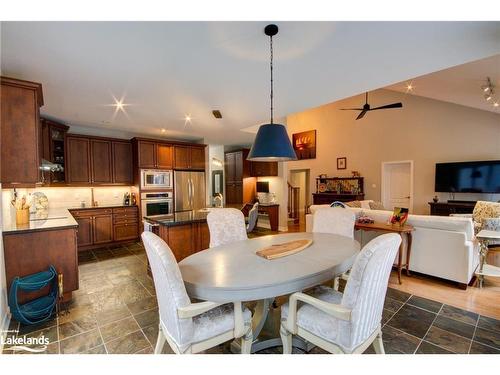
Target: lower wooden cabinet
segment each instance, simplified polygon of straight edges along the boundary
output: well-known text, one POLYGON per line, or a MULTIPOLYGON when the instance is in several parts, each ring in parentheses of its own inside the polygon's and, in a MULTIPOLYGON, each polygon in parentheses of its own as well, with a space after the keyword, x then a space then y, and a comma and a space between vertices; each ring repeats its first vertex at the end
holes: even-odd
POLYGON ((111 214, 104 214, 102 215, 98 215, 93 217, 93 243, 97 245, 100 244, 105 244, 109 243, 113 241, 113 218, 111 214))
MULTIPOLYGON (((78 261, 76 242, 76 228, 72 227, 68 228, 63 228, 32 232, 28 231, 15 233, 3 233, 3 240, 6 279, 8 291, 15 276, 20 277, 47 270, 51 264, 55 267, 57 272, 63 275, 63 299, 67 300, 71 299, 72 291, 77 290, 79 286, 78 261)), ((41 291, 33 292, 28 292, 20 291, 18 295, 19 302, 22 303, 47 293, 46 288, 41 291)))
POLYGON ((78 224, 77 237, 77 241, 78 247, 88 246, 93 244, 92 235, 92 224, 93 222, 92 217, 74 217, 78 224))
POLYGON ((70 211, 79 225, 77 234, 78 250, 86 250, 99 247, 110 244, 137 240, 139 236, 138 215, 138 209, 136 205, 132 207, 104 208, 97 208, 77 210, 70 210, 70 211))
POLYGON ((114 241, 119 241, 132 240, 137 239, 138 235, 138 225, 139 224, 136 223, 132 224, 122 224, 114 225, 114 241))

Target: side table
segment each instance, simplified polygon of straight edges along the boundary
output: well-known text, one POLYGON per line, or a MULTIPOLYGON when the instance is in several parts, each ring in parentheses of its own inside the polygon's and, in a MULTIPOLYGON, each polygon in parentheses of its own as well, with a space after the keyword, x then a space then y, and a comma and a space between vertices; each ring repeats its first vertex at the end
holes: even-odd
POLYGON ((478 277, 479 283, 479 288, 482 288, 484 281, 484 276, 496 277, 500 277, 500 267, 490 265, 486 263, 486 259, 488 252, 488 247, 489 241, 494 240, 500 240, 500 231, 486 230, 482 229, 476 236, 480 243, 480 259, 479 270, 475 272, 478 277))
POLYGON ((401 275, 403 266, 405 267, 407 276, 409 276, 409 265, 411 252, 412 236, 412 232, 414 231, 414 227, 407 224, 403 226, 399 226, 399 224, 390 224, 379 222, 370 223, 370 224, 365 223, 361 223, 355 222, 355 229, 357 230, 372 231, 394 233, 398 233, 402 237, 402 241, 398 253, 398 280, 399 284, 402 284, 401 279, 401 275), (406 261, 404 265, 402 264, 403 250, 403 236, 406 236, 407 240, 406 255, 406 261))

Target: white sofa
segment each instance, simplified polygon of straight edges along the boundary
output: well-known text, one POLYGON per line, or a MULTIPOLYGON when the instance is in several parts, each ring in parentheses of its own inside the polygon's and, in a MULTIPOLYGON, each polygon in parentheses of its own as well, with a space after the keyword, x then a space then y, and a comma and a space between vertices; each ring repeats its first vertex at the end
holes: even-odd
MULTIPOLYGON (((416 228, 412 235, 412 244, 409 270, 457 282, 465 289, 472 277, 479 263, 478 243, 475 239, 472 219, 461 217, 449 217, 410 214, 407 223, 416 228)), ((358 214, 362 211, 376 221, 387 222, 392 215, 392 211, 373 210, 348 207, 358 214)), ((382 233, 363 231, 355 231, 355 237, 363 246, 373 238, 382 233)), ((315 210, 320 207, 324 207, 329 205, 314 205, 310 207, 311 214, 306 214, 306 231, 311 233, 313 224, 315 210)), ((403 260, 407 259, 404 254, 403 260)))

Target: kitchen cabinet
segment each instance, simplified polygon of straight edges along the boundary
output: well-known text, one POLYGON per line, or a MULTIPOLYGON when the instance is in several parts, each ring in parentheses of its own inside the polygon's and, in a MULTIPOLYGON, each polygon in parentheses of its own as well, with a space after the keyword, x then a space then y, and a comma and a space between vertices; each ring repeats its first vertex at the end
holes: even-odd
POLYGON ((93 244, 97 245, 100 244, 104 244, 109 243, 113 241, 113 215, 104 213, 103 214, 99 214, 93 217, 93 244))
POLYGON ((124 142, 112 141, 112 160, 113 174, 112 172, 113 183, 122 184, 132 184, 133 180, 133 176, 132 171, 133 171, 132 154, 132 144, 129 142, 124 142))
POLYGON ((0 177, 3 187, 18 186, 32 187, 41 182, 40 159, 40 143, 41 131, 39 110, 43 103, 42 84, 5 77, 0 77, 1 92, 0 101, 1 120, 0 129, 1 134, 0 145, 1 172, 0 177))
POLYGON ((141 140, 137 142, 138 152, 138 167, 142 169, 172 169, 173 163, 172 146, 168 144, 161 143, 150 141, 145 141, 141 140))
POLYGON ((174 145, 174 169, 185 170, 205 170, 205 146, 196 146, 174 145))
MULTIPOLYGON (((51 264, 56 268, 57 272, 63 275, 63 300, 67 301, 71 299, 72 291, 77 290, 79 286, 79 277, 76 232, 76 228, 61 228, 37 231, 29 231, 13 233, 4 233, 3 236, 5 267, 7 286, 9 290, 13 279, 15 276, 25 276, 48 269, 51 264)), ((47 291, 45 289, 40 292, 26 292, 20 291, 18 295, 20 303, 40 296, 47 291)))
POLYGON ((158 143, 156 145, 156 164, 157 168, 162 169, 172 169, 173 167, 173 157, 172 146, 170 145, 158 143))
POLYGON ((70 134, 66 137, 67 151, 67 164, 66 179, 68 184, 77 186, 82 185, 127 185, 132 184, 133 177, 132 173, 133 169, 132 158, 132 145, 130 141, 126 141, 108 138, 96 137, 90 137, 70 134))
POLYGON ((92 217, 79 217, 75 216, 75 220, 76 220, 78 224, 77 237, 77 243, 79 247, 89 246, 93 244, 92 235, 92 226, 93 222, 92 217))
POLYGON ((251 176, 256 177, 278 176, 278 163, 276 162, 251 162, 251 176))
POLYGON ((112 167, 111 165, 112 161, 111 148, 112 150, 111 142, 109 141, 97 139, 90 139, 91 151, 91 182, 99 184, 100 183, 107 184, 112 183, 112 167))
POLYGON ((107 208, 96 208, 69 210, 79 224, 78 233, 78 250, 84 250, 101 247, 106 244, 117 243, 137 240, 139 235, 138 220, 138 206, 123 206, 125 207, 107 208))
POLYGON ((249 149, 241 150, 225 153, 225 178, 226 182, 225 187, 225 196, 226 204, 240 204, 254 201, 256 193, 256 178, 249 178, 251 175, 251 163, 247 159, 249 149))
POLYGON ((92 179, 91 172, 91 167, 90 160, 91 156, 90 149, 90 143, 89 138, 79 136, 67 135, 67 164, 66 179, 69 184, 90 184, 92 179))
POLYGON ((148 141, 138 141, 138 164, 139 168, 143 169, 152 168, 156 168, 156 143, 148 141))
POLYGON ((63 124, 48 119, 40 118, 41 130, 41 158, 53 163, 59 165, 64 169, 61 171, 42 171, 42 182, 46 185, 57 185, 64 184, 66 181, 65 175, 66 163, 66 158, 65 154, 66 148, 66 135, 69 127, 63 124))

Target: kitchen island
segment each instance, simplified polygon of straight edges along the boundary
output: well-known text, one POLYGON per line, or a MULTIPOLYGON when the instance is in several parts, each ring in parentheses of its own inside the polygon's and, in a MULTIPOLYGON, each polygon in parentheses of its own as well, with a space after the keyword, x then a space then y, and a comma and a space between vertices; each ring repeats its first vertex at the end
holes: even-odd
POLYGON ((210 237, 209 231, 206 219, 209 211, 205 210, 178 212, 171 215, 152 217, 143 217, 146 221, 153 225, 153 231, 163 239, 169 246, 173 252, 177 260, 180 261, 190 255, 209 247, 210 237))

